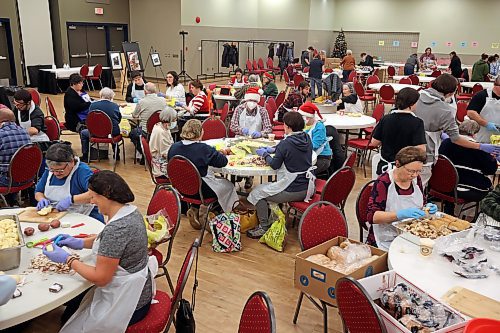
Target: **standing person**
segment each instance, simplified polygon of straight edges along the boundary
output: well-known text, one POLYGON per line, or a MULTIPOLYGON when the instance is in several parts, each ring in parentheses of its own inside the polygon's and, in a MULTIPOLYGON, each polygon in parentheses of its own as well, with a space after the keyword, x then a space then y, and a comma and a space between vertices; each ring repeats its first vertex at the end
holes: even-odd
POLYGON ((68 303, 62 319, 65 323, 60 332, 64 333, 81 332, 125 332, 127 327, 142 320, 148 314, 155 287, 154 277, 157 271, 156 258, 148 256, 148 240, 142 214, 130 203, 134 201, 134 195, 125 181, 117 174, 107 169, 93 175, 89 180, 89 194, 91 202, 97 206, 99 210, 108 217, 106 225, 98 235, 93 235, 83 239, 64 234, 56 236, 61 240, 52 244, 53 250, 49 251, 45 246, 43 252, 52 262, 64 263, 86 280, 92 283, 93 287, 68 303), (84 263, 76 256, 69 253, 62 248, 63 246, 75 250, 92 249, 89 263, 84 263))
POLYGON ((229 82, 229 84, 236 88, 242 87, 244 85, 248 83, 247 77, 243 75, 243 70, 240 68, 236 68, 235 71, 235 75, 231 77, 231 79, 229 82))
POLYGON ((415 72, 415 68, 418 72, 419 68, 419 63, 416 52, 415 54, 411 54, 407 59, 404 68, 404 74, 405 76, 414 74, 415 72))
POLYGON ((477 142, 484 143, 489 143, 491 135, 498 135, 500 128, 500 77, 497 77, 494 82, 494 86, 491 88, 485 89, 475 94, 471 100, 467 107, 467 116, 472 120, 476 121, 481 127, 475 138, 477 142))
POLYGON ((309 73, 309 78, 311 86, 311 94, 313 99, 317 98, 316 97, 316 89, 317 87, 318 96, 322 96, 322 74, 324 70, 324 62, 321 60, 319 55, 316 55, 310 63, 309 68, 310 68, 309 73))
POLYGON ((431 69, 436 64, 436 60, 437 60, 430 47, 427 47, 424 53, 419 57, 420 67, 423 69, 431 69))
POLYGON ((335 101, 337 106, 337 110, 340 111, 359 113, 363 113, 363 107, 361 101, 355 92, 352 82, 347 82, 349 83, 344 83, 342 89, 343 95, 344 96, 335 101))
POLYGON ((141 72, 137 71, 131 71, 131 78, 132 82, 127 87, 126 98, 126 102, 131 103, 137 103, 145 97, 145 85, 146 81, 143 78, 141 72))
POLYGON ((369 67, 374 67, 373 57, 370 55, 366 53, 361 53, 360 58, 361 56, 361 60, 359 64, 360 66, 369 67))
POLYGON ((278 111, 278 121, 282 122, 284 116, 287 112, 297 110, 307 99, 309 95, 310 90, 310 86, 308 82, 304 80, 304 81, 300 82, 298 88, 294 91, 289 93, 289 94, 278 111))
POLYGON ((265 72, 263 75, 263 85, 262 90, 263 88, 263 94, 266 98, 268 97, 272 97, 276 98, 278 94, 278 89, 274 81, 275 78, 273 73, 271 72, 265 72))
POLYGON ((352 54, 352 50, 346 50, 346 55, 342 60, 340 64, 341 65, 343 69, 343 73, 341 74, 343 75, 342 80, 343 82, 347 82, 349 78, 350 73, 354 70, 355 70, 355 59, 352 54))
POLYGON ((499 66, 497 58, 496 59, 495 55, 491 55, 493 56, 488 57, 488 62, 490 71, 488 76, 494 78, 499 74, 498 71, 498 66, 499 66))
POLYGON ((190 82, 190 92, 195 96, 186 107, 185 105, 184 108, 192 116, 199 113, 209 113, 210 110, 208 98, 203 89, 203 84, 199 80, 195 80, 190 82))
POLYGON ((410 146, 416 146, 424 152, 426 151, 426 142, 424 125, 423 121, 414 114, 415 108, 420 95, 415 89, 409 87, 401 89, 396 98, 395 105, 396 109, 389 114, 383 117, 376 126, 373 133, 371 141, 371 145, 376 146, 381 146, 381 159, 378 164, 377 169, 377 176, 386 171, 390 170, 394 167, 396 154, 403 148, 410 146))
POLYGON ((50 141, 46 133, 47 129, 45 125, 45 121, 43 111, 32 101, 32 97, 29 91, 24 89, 20 89, 14 93, 14 103, 15 107, 13 111, 16 119, 16 123, 25 129, 28 133, 32 142, 37 142, 50 141))
POLYGON ((458 79, 461 78, 462 74, 461 60, 460 59, 457 55, 455 51, 453 51, 449 54, 450 56, 450 63, 448 68, 453 76, 458 79))
POLYGON ((472 142, 463 137, 459 133, 458 126, 455 119, 455 111, 449 102, 456 92, 458 82, 456 78, 449 74, 442 74, 431 83, 431 88, 427 89, 421 91, 419 100, 416 105, 415 115, 423 120, 426 133, 426 141, 427 163, 425 164, 421 175, 424 186, 426 186, 431 176, 431 169, 437 158, 443 132, 447 134, 451 141, 456 144, 466 148, 479 149, 488 153, 496 154, 500 153, 500 147, 495 145, 472 142))
POLYGON ((489 73, 490 71, 489 64, 487 63, 488 55, 484 53, 483 52, 480 59, 473 64, 471 80, 473 82, 483 82, 489 73))
POLYGON ((306 102, 301 105, 298 111, 304 118, 305 124, 304 132, 310 136, 313 150, 317 156, 315 174, 319 175, 329 169, 332 158, 332 149, 330 148, 329 141, 333 138, 327 137, 326 128, 323 122, 322 117, 317 106, 310 102, 306 102))
POLYGON ((91 99, 87 92, 83 91, 83 79, 79 74, 75 73, 70 75, 69 80, 69 86, 65 93, 64 98, 65 120, 65 125, 68 130, 75 132, 79 132, 85 128, 85 122, 91 103, 91 99))
POLYGON ((169 99, 175 98, 176 103, 174 104, 177 106, 182 106, 186 105, 185 92, 184 86, 179 82, 179 78, 178 74, 174 71, 168 71, 166 77, 166 91, 165 96, 169 99))
POLYGON ((307 50, 302 51, 300 60, 301 62, 302 68, 309 66, 310 60, 310 56, 312 51, 314 51, 314 48, 311 46, 309 46, 307 50))
POLYGON ((167 174, 168 152, 174 141, 171 134, 171 129, 175 128, 176 126, 177 113, 170 107, 168 107, 160 113, 160 122, 154 125, 149 141, 149 144, 152 157, 152 172, 155 177, 160 178, 168 179, 167 174))
POLYGON ((248 197, 248 201, 252 204, 256 206, 259 225, 254 229, 247 231, 247 236, 251 238, 260 238, 268 230, 271 225, 268 214, 270 202, 277 203, 282 203, 296 201, 309 200, 314 193, 314 187, 315 177, 312 171, 312 145, 310 136, 303 132, 305 123, 301 115, 297 112, 289 112, 284 115, 284 128, 286 136, 275 148, 268 147, 258 149, 257 154, 265 159, 266 163, 270 165, 274 170, 278 170, 277 181, 270 183, 260 184, 253 189, 248 197), (274 158, 269 154, 274 153, 274 158))

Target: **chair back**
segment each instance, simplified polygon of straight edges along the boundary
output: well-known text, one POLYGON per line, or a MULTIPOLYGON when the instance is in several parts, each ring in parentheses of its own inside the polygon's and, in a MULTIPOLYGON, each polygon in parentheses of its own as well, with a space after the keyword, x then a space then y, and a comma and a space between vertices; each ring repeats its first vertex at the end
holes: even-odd
POLYGON ((412 80, 408 77, 405 77, 399 80, 400 85, 401 84, 407 84, 411 85, 412 84, 412 80))
POLYGON ((221 113, 220 117, 221 121, 225 122, 226 119, 228 115, 229 111, 229 103, 224 103, 224 105, 221 111, 221 113))
POLYGON ((342 277, 336 282, 335 289, 335 295, 340 315, 344 324, 345 329, 351 333, 387 333, 387 330, 377 309, 369 294, 361 285, 358 281, 350 277, 342 277))
POLYGON ((467 111, 468 103, 464 102, 458 102, 457 105, 457 110, 456 117, 459 122, 463 122, 467 113, 467 111))
POLYGON ((479 92, 485 89, 483 87, 480 83, 476 83, 476 85, 475 83, 472 89, 472 94, 474 95, 479 92))
POLYGON ((414 85, 419 85, 420 81, 417 75, 413 74, 408 77, 411 80, 411 84, 414 85))
POLYGON ((160 117, 160 115, 161 111, 159 110, 151 114, 147 121, 146 127, 147 129, 147 133, 150 134, 152 133, 153 128, 157 123, 161 122, 160 117))
POLYGON ((22 146, 15 152, 9 164, 8 172, 9 176, 10 186, 16 186, 16 184, 25 184, 34 180, 38 174, 43 157, 40 148, 35 143, 31 143, 22 146))
POLYGON ((100 110, 94 110, 88 113, 86 120, 86 124, 89 131, 91 137, 102 138, 112 138, 112 122, 108 115, 104 112, 100 110))
POLYGON ((266 98, 265 96, 261 96, 259 101, 258 104, 259 106, 264 107, 266 102, 266 98))
POLYGON ((395 75, 396 75, 396 70, 394 66, 388 66, 387 71, 389 77, 391 77, 395 75))
POLYGON ((140 136, 140 142, 143 153, 145 158, 145 162, 148 169, 149 170, 152 181, 156 184, 157 182, 154 175, 153 176, 152 163, 152 155, 149 144, 147 138, 141 135, 140 136))
POLYGON ((226 138, 227 136, 227 130, 225 125, 223 121, 219 119, 210 117, 209 116, 202 124, 203 133, 202 140, 204 140, 226 138))
POLYGON ((287 71, 285 69, 283 72, 283 76, 285 80, 285 83, 288 84, 290 83, 290 78, 287 71))
POLYGON ((329 202, 337 206, 343 210, 347 199, 354 185, 356 177, 355 173, 352 168, 348 167, 344 167, 336 171, 327 181, 322 191, 320 200, 329 202))
POLYGON ((459 179, 458 173, 455 166, 453 164, 447 157, 443 155, 439 155, 437 160, 432 169, 432 175, 429 181, 429 190, 441 193, 454 193, 456 198, 456 190, 458 185, 459 179))
POLYGON ((271 121, 273 120, 277 109, 276 103, 274 97, 269 97, 266 102, 265 107, 268 113, 269 117, 271 121))
POLYGON ((371 84, 379 83, 380 81, 379 77, 375 75, 370 75, 367 79, 366 84, 367 86, 371 84))
POLYGON ((257 71, 258 69, 259 71, 259 68, 256 60, 254 59, 252 63, 253 65, 253 69, 257 71))
POLYGON ((176 155, 170 159, 167 165, 167 173, 173 187, 182 195, 193 196, 199 194, 201 195, 201 189, 202 181, 199 172, 196 168, 193 163, 184 156, 176 155))
POLYGON ((273 305, 269 296, 264 291, 257 291, 250 296, 245 305, 242 312, 238 329, 238 333, 252 333, 256 332, 263 333, 276 333, 276 320, 273 305))
POLYGON ((199 242, 197 238, 191 246, 188 251, 181 267, 180 273, 179 273, 176 285, 171 301, 171 309, 170 314, 169 323, 172 321, 179 303, 182 297, 182 293, 184 289, 190 274, 194 261, 198 254, 199 242))
POLYGON ((442 74, 440 70, 435 70, 431 73, 431 77, 435 77, 436 78, 442 74))
POLYGON ((368 219, 367 215, 368 211, 368 204, 371 194, 375 180, 371 180, 371 181, 364 185, 359 194, 356 200, 356 215, 358 223, 360 227, 360 240, 362 240, 363 233, 362 229, 368 231, 368 227, 367 225, 368 219))
MULTIPOLYGON (((303 68, 303 73, 309 73, 310 67, 308 66, 303 68)), ((325 71, 326 73, 326 70, 325 71)))
POLYGON ((347 158, 344 162, 342 168, 346 167, 350 167, 352 170, 354 167, 357 155, 355 152, 352 152, 347 158))
POLYGON ((49 115, 58 120, 57 114, 54 106, 50 98, 47 95, 46 100, 46 104, 49 115))
POLYGON ((262 70, 265 69, 264 62, 262 58, 259 58, 258 61, 258 68, 262 70))
POLYGON ((93 75, 91 76, 95 77, 99 77, 99 79, 102 73, 103 67, 101 64, 96 64, 94 67, 93 71, 93 75))
POLYGON ((388 100, 393 99, 395 94, 394 88, 392 86, 388 84, 384 84, 380 89, 379 94, 381 99, 388 100))
POLYGON ((379 68, 377 67, 375 67, 373 71, 372 75, 374 75, 378 77, 379 72, 379 68))
POLYGON ((251 72, 252 71, 253 71, 252 65, 251 61, 247 59, 246 63, 246 67, 247 71, 251 72))
POLYGON ((38 91, 34 89, 30 88, 26 89, 30 92, 32 99, 32 101, 36 104, 34 105, 40 106, 41 101, 41 97, 38 91))
POLYGON ((275 102, 277 109, 279 109, 283 103, 285 99, 286 93, 285 91, 281 91, 277 96, 275 102))
POLYGON ((302 81, 304 81, 304 77, 299 73, 296 73, 294 76, 293 80, 295 88, 297 88, 302 81))
POLYGON ((80 75, 80 77, 81 75, 84 80, 87 76, 88 77, 89 70, 89 66, 87 64, 83 64, 85 65, 82 65, 79 72, 80 75))
POLYGON ((209 84, 208 89, 208 90, 213 91, 215 88, 216 90, 217 84, 215 83, 211 83, 213 84, 209 84))
POLYGON ((180 199, 176 191, 172 188, 168 186, 162 186, 154 193, 149 203, 147 210, 147 215, 153 215, 160 211, 160 210, 165 209, 172 225, 172 229, 170 232, 171 237, 174 237, 179 225, 181 214, 181 206, 180 199))
POLYGON ((54 117, 50 116, 46 116, 44 119, 45 124, 46 128, 46 134, 48 137, 50 141, 56 141, 60 139, 60 129, 59 122, 54 117))
POLYGON ((357 74, 355 70, 351 71, 348 77, 348 82, 353 82, 356 77, 357 74))
POLYGON ((365 91, 362 83, 358 81, 354 83, 354 89, 358 97, 363 97, 365 95, 365 91))
POLYGON ((274 67, 274 63, 272 58, 268 57, 267 60, 267 68, 269 69, 273 69, 274 67))
POLYGON ((385 113, 385 109, 384 104, 380 103, 379 104, 378 103, 373 111, 372 116, 375 119, 377 123, 381 120, 385 113))

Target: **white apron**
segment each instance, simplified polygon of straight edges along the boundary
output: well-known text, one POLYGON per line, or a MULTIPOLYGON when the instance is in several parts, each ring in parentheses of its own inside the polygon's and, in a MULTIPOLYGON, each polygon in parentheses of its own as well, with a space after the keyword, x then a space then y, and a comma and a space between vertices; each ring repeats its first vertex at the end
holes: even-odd
MULTIPOLYGON (((488 122, 492 122, 500 125, 500 101, 492 97, 492 88, 487 89, 487 95, 486 102, 480 113, 481 117, 488 122)), ((499 133, 492 132, 487 129, 482 125, 479 131, 475 137, 476 141, 483 143, 490 143, 490 136, 493 134, 497 134, 499 133)))
MULTIPOLYGON (((21 121, 21 112, 17 109, 19 124, 20 126, 28 131, 31 126, 31 121, 30 117, 36 106, 34 102, 32 101, 31 100, 31 105, 29 110, 28 121, 24 122, 21 121)), ((30 135, 30 140, 33 142, 39 142, 50 141, 48 137, 44 132, 40 131, 35 135, 30 135)))
POLYGON ((245 110, 240 114, 239 121, 239 125, 241 129, 246 128, 248 129, 250 134, 255 131, 262 131, 262 118, 259 111, 257 106, 255 110, 256 114, 255 116, 249 115, 247 113, 246 107, 245 105, 245 110))
POLYGON ((145 98, 145 94, 144 90, 136 90, 135 87, 136 87, 135 83, 131 83, 133 84, 131 92, 131 97, 134 98, 142 99, 145 98))
MULTIPOLYGON (((155 293, 155 284, 154 277, 156 274, 158 266, 155 258, 150 257, 147 265, 141 270, 135 273, 129 273, 119 265, 111 282, 103 287, 98 287, 94 286, 84 297, 78 309, 63 327, 59 333, 114 333, 125 332, 129 322, 135 310, 148 276, 149 269, 153 287, 153 297, 155 293)), ((136 210, 136 206, 127 205, 118 211, 108 224, 131 213, 136 210)), ((93 243, 92 252, 92 264, 95 264, 100 242, 97 237, 93 243)))
POLYGON ((361 101, 359 97, 358 98, 355 104, 348 103, 344 103, 345 108, 345 112, 362 113, 363 113, 363 106, 361 101))
MULTIPOLYGON (((410 208, 414 207, 419 208, 423 207, 423 194, 417 183, 417 178, 413 179, 412 183, 413 189, 413 193, 410 195, 399 195, 396 190, 394 178, 393 176, 394 170, 388 172, 391 182, 388 191, 385 212, 396 212, 402 209, 410 208)), ((397 236, 396 228, 390 224, 373 224, 372 226, 376 242, 378 247, 383 250, 388 251, 391 243, 397 236)))

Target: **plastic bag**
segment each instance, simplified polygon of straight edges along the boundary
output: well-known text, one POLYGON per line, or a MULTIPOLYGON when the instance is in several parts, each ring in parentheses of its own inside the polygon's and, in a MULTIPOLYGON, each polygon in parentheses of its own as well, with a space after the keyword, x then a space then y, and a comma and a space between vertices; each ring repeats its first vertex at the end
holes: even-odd
POLYGON ((271 209, 272 213, 271 218, 274 222, 264 235, 260 238, 259 242, 264 243, 277 251, 282 252, 285 246, 286 230, 286 226, 285 215, 281 210, 278 205, 274 205, 271 209))
POLYGON ((171 237, 170 231, 174 225, 170 221, 167 211, 163 209, 153 215, 149 215, 144 217, 145 224, 148 238, 148 247, 154 247, 159 243, 163 242, 167 240, 171 237))
POLYGON ((131 127, 130 122, 126 119, 122 119, 119 124, 120 132, 123 137, 129 137, 130 131, 131 131, 131 127))

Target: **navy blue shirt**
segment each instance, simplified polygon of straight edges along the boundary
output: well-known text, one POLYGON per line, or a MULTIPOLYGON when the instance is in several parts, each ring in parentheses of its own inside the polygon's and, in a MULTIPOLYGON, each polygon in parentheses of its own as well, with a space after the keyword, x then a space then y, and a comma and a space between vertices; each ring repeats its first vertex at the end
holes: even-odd
POLYGON ((219 168, 226 166, 228 162, 227 158, 213 147, 210 146, 204 143, 197 142, 186 145, 181 141, 180 141, 173 144, 168 151, 168 159, 170 160, 173 156, 178 155, 185 157, 191 161, 199 171, 201 178, 207 175, 208 166, 219 168))
POLYGON ((323 61, 320 59, 313 59, 310 63, 309 68, 310 66, 309 73, 309 77, 312 78, 321 79, 322 77, 322 71, 323 61))
POLYGON ((120 123, 122 116, 118 104, 108 100, 100 100, 94 102, 90 105, 89 112, 97 110, 103 111, 105 113, 109 116, 112 122, 113 127, 112 136, 116 136, 120 134, 119 122, 120 123))

